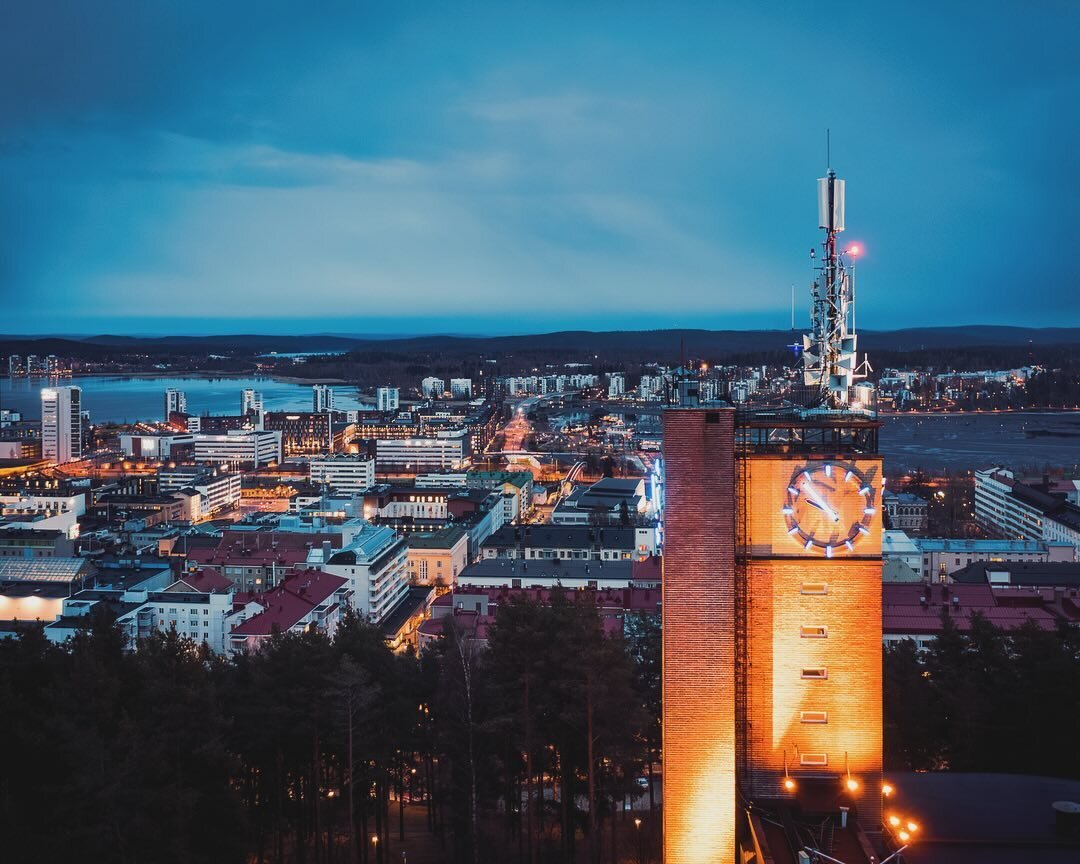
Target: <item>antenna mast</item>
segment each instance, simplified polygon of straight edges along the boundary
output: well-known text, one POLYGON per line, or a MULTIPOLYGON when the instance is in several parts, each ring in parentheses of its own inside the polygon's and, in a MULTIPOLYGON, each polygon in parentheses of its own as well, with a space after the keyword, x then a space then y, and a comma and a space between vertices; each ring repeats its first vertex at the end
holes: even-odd
MULTIPOLYGON (((837 235, 845 229, 845 183, 829 166, 826 177, 818 179, 818 201, 819 227, 825 231, 821 260, 816 262, 816 275, 811 286, 812 300, 812 321, 811 332, 803 336, 804 383, 819 392, 815 407, 827 410, 844 410, 852 406, 852 388, 856 380, 865 377, 866 364, 859 365, 856 354, 857 338, 854 327, 854 287, 851 268, 837 245, 837 235)), ((831 140, 827 129, 827 158, 831 160, 831 140)), ((811 260, 816 258, 811 249, 811 260)))

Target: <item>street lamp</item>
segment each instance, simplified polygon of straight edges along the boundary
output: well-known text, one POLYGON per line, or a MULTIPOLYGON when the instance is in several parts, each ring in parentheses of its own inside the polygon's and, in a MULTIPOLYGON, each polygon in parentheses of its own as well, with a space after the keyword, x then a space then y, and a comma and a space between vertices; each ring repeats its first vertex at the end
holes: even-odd
POLYGON ((638 842, 638 864, 644 864, 643 841, 641 829, 642 821, 641 817, 636 817, 634 821, 638 842))

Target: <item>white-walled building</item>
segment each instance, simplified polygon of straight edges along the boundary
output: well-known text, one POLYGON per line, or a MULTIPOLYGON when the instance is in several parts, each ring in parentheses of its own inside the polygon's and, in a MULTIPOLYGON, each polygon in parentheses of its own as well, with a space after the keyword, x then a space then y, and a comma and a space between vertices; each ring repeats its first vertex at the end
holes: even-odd
POLYGON ((999 467, 975 472, 975 516, 977 522, 992 533, 1005 538, 1027 540, 1041 540, 1051 543, 1067 543, 1080 551, 1080 508, 1063 497, 1058 497, 1016 480, 1014 473, 999 467))
POLYGON ((322 570, 349 581, 351 589, 351 603, 358 613, 373 623, 380 623, 408 592, 407 560, 408 550, 406 542, 389 527, 365 524, 346 547, 332 555, 322 570))
POLYGON ((399 388, 387 386, 377 388, 376 392, 377 402, 377 410, 384 412, 393 412, 398 410, 399 406, 399 388))
POLYGON ((181 390, 174 388, 167 388, 164 394, 164 420, 167 422, 172 413, 187 414, 186 394, 181 390))
POLYGON ((263 412, 263 400, 261 392, 256 391, 253 389, 243 389, 241 396, 241 415, 247 415, 250 413, 254 413, 258 415, 263 412))
POLYGON ((312 390, 312 412, 317 413, 332 411, 334 408, 334 392, 332 388, 326 385, 313 385, 312 390))
POLYGON ((437 470, 455 471, 464 467, 468 459, 468 438, 463 429, 448 433, 440 433, 439 437, 415 437, 399 439, 378 439, 376 445, 376 458, 378 471, 391 471, 422 472, 437 470))
POLYGON ((119 435, 120 448, 125 455, 137 459, 170 459, 174 447, 192 445, 195 439, 194 433, 160 433, 152 432, 148 433, 128 432, 119 435))
POLYGON ((608 378, 608 396, 613 398, 624 395, 625 391, 625 375, 621 373, 609 373, 608 378))
POLYGON ((194 449, 194 461, 204 463, 245 465, 251 468, 282 461, 282 435, 280 431, 254 431, 232 430, 225 434, 199 434, 195 436, 194 449))
POLYGON ((311 458, 309 465, 309 481, 316 486, 327 485, 332 491, 349 493, 366 491, 375 484, 375 460, 357 455, 339 455, 317 456, 311 458))
POLYGON ((82 419, 81 388, 74 386, 43 388, 41 393, 42 458, 62 463, 78 460, 82 457, 84 447, 82 419))
POLYGON ((159 493, 166 494, 188 488, 194 489, 200 494, 199 513, 195 521, 201 518, 207 518, 223 510, 229 510, 239 506, 241 497, 242 479, 240 474, 219 469, 209 470, 205 468, 186 466, 172 468, 164 468, 158 471, 159 493))
POLYGON ((446 390, 446 380, 435 377, 425 377, 421 383, 421 391, 425 397, 434 399, 441 398, 446 390))
POLYGON ((455 400, 466 400, 472 398, 472 380, 469 378, 454 378, 450 380, 450 388, 451 398, 455 400))

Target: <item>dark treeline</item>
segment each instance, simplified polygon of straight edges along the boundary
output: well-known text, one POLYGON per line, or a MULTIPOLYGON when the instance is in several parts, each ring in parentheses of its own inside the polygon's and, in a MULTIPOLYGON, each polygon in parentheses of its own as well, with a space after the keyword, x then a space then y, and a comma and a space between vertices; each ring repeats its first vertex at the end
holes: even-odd
POLYGON ((1080 778, 1080 750, 1076 745, 1080 700, 1080 630, 1064 623, 1057 630, 1043 630, 1032 622, 1014 630, 1001 630, 974 613, 970 630, 962 633, 949 615, 943 616, 944 630, 921 656, 912 641, 903 641, 884 650, 886 767, 896 770, 945 770, 1020 773, 1080 778))
POLYGON ((614 860, 615 819, 627 794, 648 795, 637 783, 658 753, 659 631, 656 621, 630 616, 625 636, 606 637, 593 599, 556 594, 548 606, 517 600, 501 607, 487 647, 450 627, 440 643, 420 656, 391 653, 378 630, 349 615, 332 640, 317 632, 276 636, 257 653, 222 659, 171 632, 154 636, 131 653, 108 615, 89 615, 87 628, 63 646, 50 644, 36 628, 16 640, 0 640, 0 690, 6 755, 0 768, 0 823, 6 860, 52 862, 269 862, 389 864, 391 847, 409 831, 423 835, 439 861, 604 862, 614 860))

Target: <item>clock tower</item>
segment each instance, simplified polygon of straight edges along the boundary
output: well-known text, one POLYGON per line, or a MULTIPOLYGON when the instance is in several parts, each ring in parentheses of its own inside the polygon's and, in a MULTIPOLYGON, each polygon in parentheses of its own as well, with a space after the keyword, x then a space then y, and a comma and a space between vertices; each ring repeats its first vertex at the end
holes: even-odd
POLYGON ((856 353, 854 263, 857 246, 841 253, 836 237, 844 228, 844 185, 831 170, 819 182, 819 223, 825 232, 812 291, 812 328, 796 348, 802 352, 802 382, 767 398, 739 406, 683 404, 664 413, 665 506, 663 568, 663 780, 665 864, 728 864, 792 859, 810 840, 811 825, 834 832, 866 861, 873 860, 872 838, 881 831, 882 713, 881 551, 883 478, 875 391, 862 381, 869 366, 856 353))

